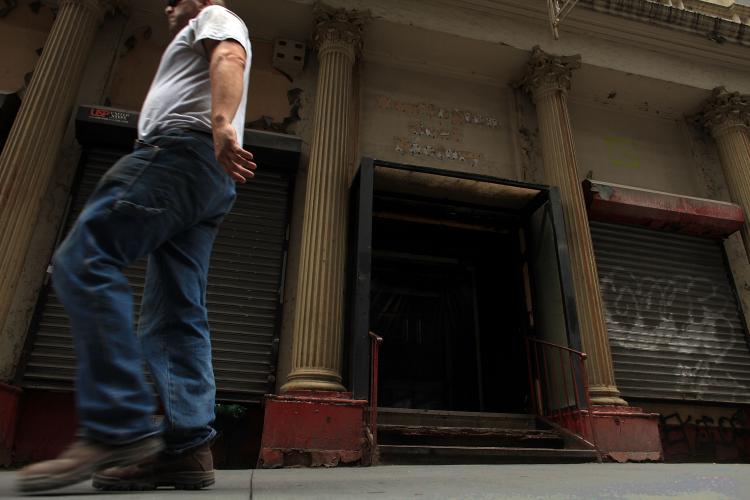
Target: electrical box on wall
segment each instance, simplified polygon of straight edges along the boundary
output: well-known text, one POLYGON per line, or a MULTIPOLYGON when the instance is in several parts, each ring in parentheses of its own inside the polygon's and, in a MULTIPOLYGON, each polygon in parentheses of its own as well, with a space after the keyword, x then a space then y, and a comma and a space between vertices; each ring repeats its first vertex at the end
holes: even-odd
POLYGON ((277 39, 274 44, 273 67, 284 73, 291 78, 299 76, 302 72, 304 68, 306 46, 304 43, 287 39, 277 39))

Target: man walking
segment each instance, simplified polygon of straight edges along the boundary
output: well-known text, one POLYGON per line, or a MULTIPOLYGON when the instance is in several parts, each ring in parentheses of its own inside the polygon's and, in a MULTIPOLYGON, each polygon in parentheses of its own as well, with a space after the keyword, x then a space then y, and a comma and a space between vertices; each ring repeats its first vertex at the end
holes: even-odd
POLYGON ((70 317, 77 359, 76 400, 80 431, 75 442, 56 459, 25 467, 18 475, 18 488, 24 492, 45 491, 83 481, 95 474, 94 486, 101 489, 151 489, 161 485, 194 489, 214 484, 214 472, 209 446, 216 433, 213 428, 215 391, 205 296, 210 254, 220 222, 234 204, 236 182, 244 183, 255 171, 252 154, 241 148, 251 55, 248 31, 241 19, 225 8, 224 0, 169 0, 165 11, 173 39, 164 54, 141 113, 135 152, 121 159, 103 176, 72 230, 53 258, 53 284, 70 317), (132 329, 133 297, 122 270, 146 255, 149 259, 138 337, 132 329), (166 415, 161 429, 153 424, 154 399, 142 371, 143 358, 148 362, 166 415))

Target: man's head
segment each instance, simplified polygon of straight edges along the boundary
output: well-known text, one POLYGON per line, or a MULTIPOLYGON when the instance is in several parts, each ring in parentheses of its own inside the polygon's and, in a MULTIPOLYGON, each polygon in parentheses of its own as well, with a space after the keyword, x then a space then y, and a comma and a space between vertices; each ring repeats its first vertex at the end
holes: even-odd
POLYGON ((183 28, 187 25, 190 20, 195 17, 205 8, 211 5, 218 5, 226 7, 226 2, 223 0, 168 0, 165 12, 168 19, 170 33, 174 36, 183 28))

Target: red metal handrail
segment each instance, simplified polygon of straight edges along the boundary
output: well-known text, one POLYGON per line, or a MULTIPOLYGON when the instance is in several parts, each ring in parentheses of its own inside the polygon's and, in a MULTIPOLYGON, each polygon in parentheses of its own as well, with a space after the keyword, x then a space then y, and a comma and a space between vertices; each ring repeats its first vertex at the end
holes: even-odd
POLYGON ((589 356, 587 354, 568 347, 567 346, 563 346, 531 337, 526 337, 526 340, 533 342, 537 344, 548 346, 560 350, 567 351, 571 353, 575 354, 584 360, 589 356))
POLYGON ((383 342, 383 338, 370 331, 369 333, 371 344, 370 388, 370 396, 368 416, 368 424, 372 440, 372 457, 375 457, 377 452, 377 423, 378 401, 378 380, 379 352, 380 346, 383 342))
POLYGON ((570 348, 534 338, 525 337, 526 344, 529 382, 534 409, 537 415, 548 418, 576 433, 576 434, 596 447, 596 433, 593 423, 592 410, 586 366, 587 354, 570 348), (555 381, 559 387, 552 387, 555 381), (566 355, 568 362, 566 368, 566 355))

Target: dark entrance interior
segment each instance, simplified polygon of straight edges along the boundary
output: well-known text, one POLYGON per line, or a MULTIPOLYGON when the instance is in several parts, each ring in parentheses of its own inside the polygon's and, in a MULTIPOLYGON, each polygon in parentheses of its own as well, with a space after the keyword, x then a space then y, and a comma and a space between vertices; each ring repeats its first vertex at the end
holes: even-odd
POLYGON ((370 323, 372 331, 385 338, 380 356, 379 407, 463 411, 502 412, 526 412, 529 408, 526 357, 523 338, 528 331, 519 216, 508 212, 420 197, 376 191, 373 198, 372 239, 372 266, 370 302, 370 323))

